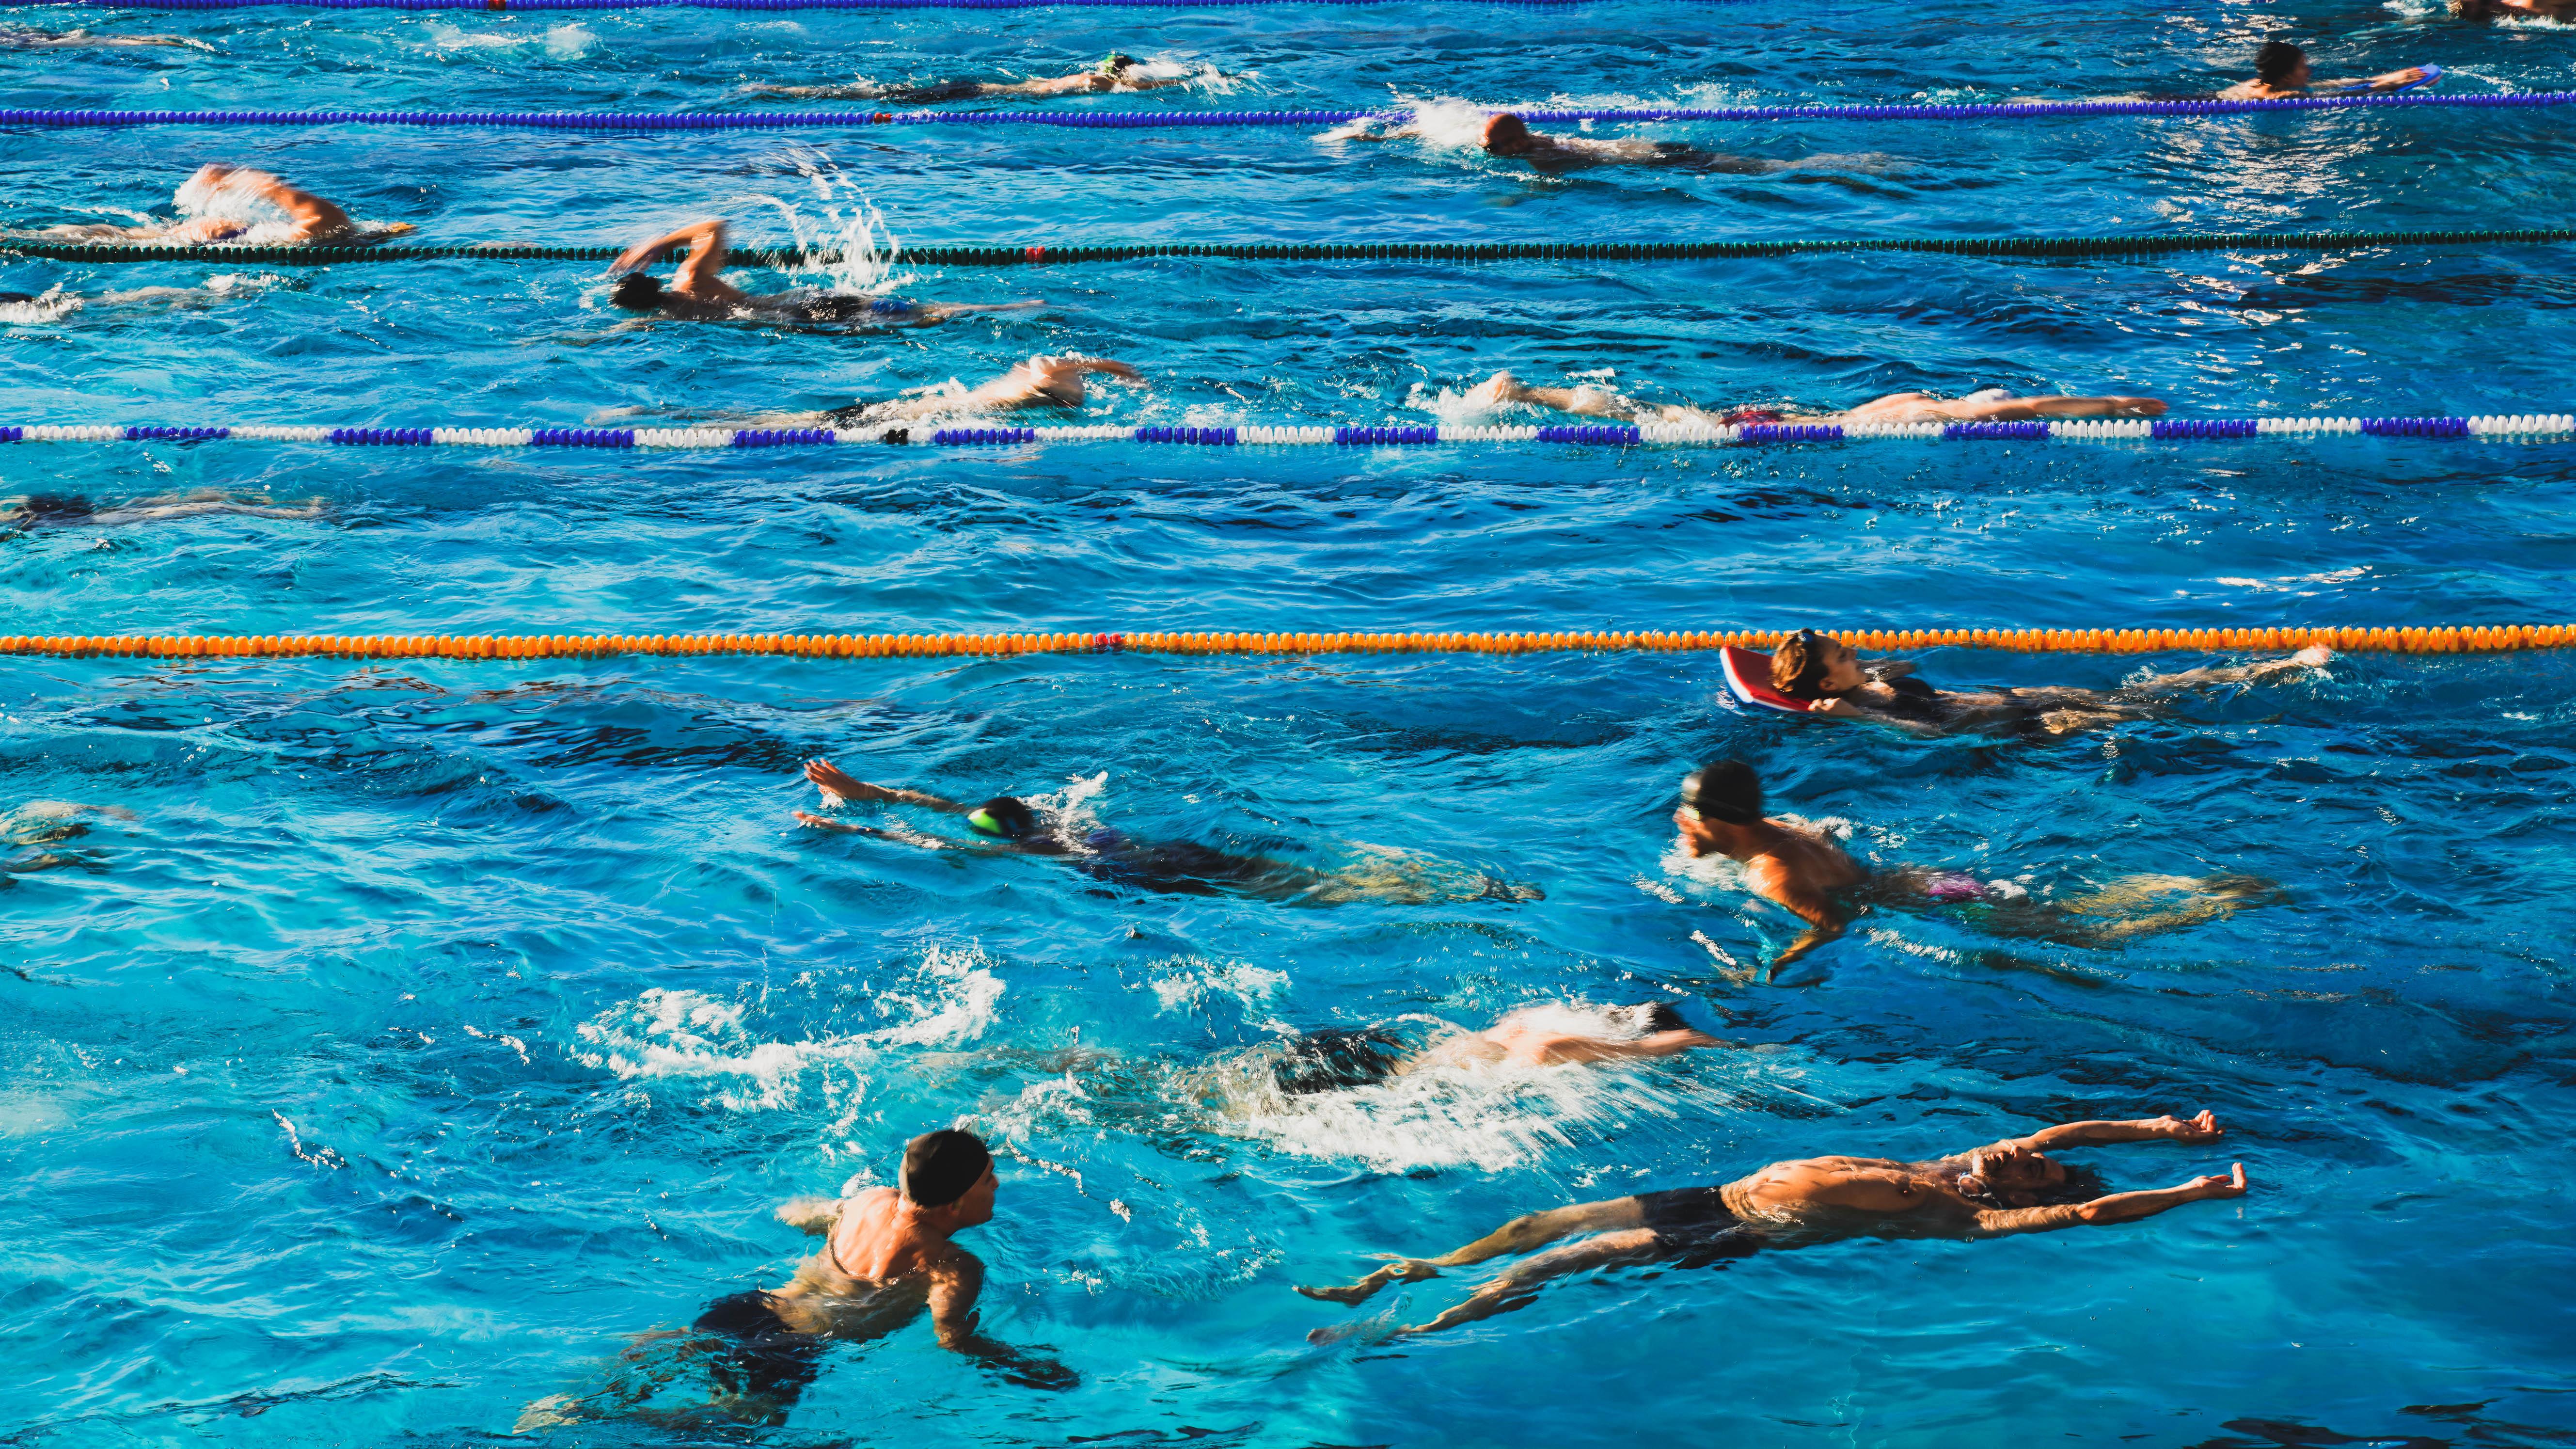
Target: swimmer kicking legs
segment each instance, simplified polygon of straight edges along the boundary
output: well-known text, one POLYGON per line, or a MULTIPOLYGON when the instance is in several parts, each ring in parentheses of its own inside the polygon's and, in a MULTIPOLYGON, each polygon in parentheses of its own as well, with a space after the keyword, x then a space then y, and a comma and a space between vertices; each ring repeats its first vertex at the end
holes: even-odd
POLYGON ((2157 417, 2166 412, 2166 404, 2158 399, 2128 396, 1978 397, 1945 401, 1919 391, 1887 395, 1838 413, 1794 414, 1760 408, 1718 413, 1696 407, 1642 405, 1600 387, 1555 388, 1526 386, 1507 370, 1498 371, 1464 395, 1467 402, 1490 410, 1522 403, 1584 416, 1711 425, 1750 422, 1808 425, 1942 421, 2017 421, 2064 417, 2157 417))

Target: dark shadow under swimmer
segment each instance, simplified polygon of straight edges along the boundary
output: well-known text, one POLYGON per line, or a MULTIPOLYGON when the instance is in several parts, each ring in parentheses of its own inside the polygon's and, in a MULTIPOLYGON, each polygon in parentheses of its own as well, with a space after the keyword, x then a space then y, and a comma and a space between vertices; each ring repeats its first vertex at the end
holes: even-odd
POLYGON ((1922 736, 1972 732, 2054 736, 2163 714, 2173 696, 2195 690, 2267 680, 2324 667, 2334 652, 2320 645, 2252 665, 2202 668, 2144 677, 2107 692, 2068 686, 2013 687, 1973 690, 1938 690, 1916 676, 1910 661, 1883 661, 1865 666, 1850 645, 1812 630, 1803 630, 1783 642, 1771 657, 1771 686, 1781 694, 1807 703, 1810 712, 1833 718, 1889 724, 1922 736))
POLYGON ((2250 905, 2279 902, 2288 894, 2275 882, 2255 876, 2129 875, 2069 900, 2038 901, 2010 882, 1987 881, 1961 872, 1906 866, 1873 871, 1806 822, 1766 818, 1761 783, 1750 765, 1727 759, 1684 777, 1674 821, 1679 828, 1679 848, 1690 857, 1725 856, 1743 864, 1747 887, 1807 921, 1809 929, 1773 960, 1773 968, 1793 961, 1843 934, 1853 916, 1875 907, 1910 908, 1941 907, 1990 936, 2040 940, 2077 947, 2115 948, 2139 937, 2227 917, 2250 905))
POLYGON ((728 1422, 778 1426, 818 1376, 827 1342, 881 1339, 927 1313, 941 1347, 976 1360, 1011 1382, 1048 1391, 1072 1388, 1080 1381, 1071 1369, 985 1337, 976 1304, 985 1275, 982 1261, 952 1241, 954 1233, 992 1221, 999 1183, 990 1152, 975 1134, 950 1128, 915 1137, 904 1152, 897 1189, 872 1188, 844 1198, 798 1198, 777 1208, 778 1220, 828 1240, 778 1290, 748 1290, 717 1299, 683 1332, 644 1335, 624 1357, 611 1383, 586 1395, 555 1395, 527 1405, 515 1429, 521 1433, 608 1416, 675 1427, 701 1427, 728 1422), (707 1404, 678 1410, 655 1409, 647 1402, 677 1377, 701 1365, 717 1390, 707 1404))
MULTIPOLYGON (((2242 1197, 2249 1188, 2242 1165, 2165 1189, 2104 1194, 2098 1177, 2045 1155, 2066 1148, 2155 1140, 2202 1144, 2224 1135, 2211 1112, 2195 1117, 2069 1123, 1928 1162, 1836 1156, 1784 1161, 1724 1185, 1668 1190, 1530 1213, 1451 1253, 1426 1259, 1398 1258, 1348 1286, 1296 1288, 1305 1297, 1348 1305, 1364 1301, 1390 1284, 1440 1277, 1440 1269, 1529 1251, 1580 1233, 1594 1237, 1536 1255, 1488 1282, 1428 1322, 1392 1330, 1396 1336, 1430 1333, 1528 1306, 1548 1280, 1598 1268, 1668 1263, 1684 1267, 1714 1266, 1768 1249, 1792 1248, 1853 1238, 1970 1240, 2138 1221, 2190 1202, 2242 1197)), ((1319 1328, 1309 1338, 1328 1342, 1346 1332, 1319 1328)))
POLYGON ((231 515, 286 520, 311 520, 324 515, 324 501, 317 497, 302 505, 280 505, 264 501, 241 501, 210 488, 182 494, 163 495, 102 507, 78 495, 49 492, 30 494, 0 501, 0 527, 25 531, 43 527, 109 527, 215 515, 231 515))
POLYGON ((1420 869, 1394 864, 1326 871, 1265 857, 1238 854, 1191 842, 1147 842, 1110 828, 1093 829, 1071 838, 1047 828, 1024 800, 1003 795, 973 806, 921 792, 876 785, 855 778, 823 759, 806 763, 804 775, 825 792, 825 806, 853 801, 909 805, 963 817, 977 838, 968 841, 848 823, 800 810, 791 813, 805 826, 881 837, 924 848, 1059 858, 1103 884, 1170 894, 1235 896, 1315 905, 1364 900, 1409 904, 1462 900, 1524 901, 1543 898, 1536 890, 1480 876, 1447 883, 1420 869))
POLYGON ((968 313, 1027 309, 1043 305, 1034 301, 1003 304, 953 304, 828 292, 809 288, 780 293, 749 294, 721 277, 728 255, 724 219, 698 221, 622 253, 608 271, 619 282, 608 300, 621 309, 691 320, 750 320, 880 328, 923 326, 968 313), (668 285, 641 270, 683 246, 688 249, 668 285))

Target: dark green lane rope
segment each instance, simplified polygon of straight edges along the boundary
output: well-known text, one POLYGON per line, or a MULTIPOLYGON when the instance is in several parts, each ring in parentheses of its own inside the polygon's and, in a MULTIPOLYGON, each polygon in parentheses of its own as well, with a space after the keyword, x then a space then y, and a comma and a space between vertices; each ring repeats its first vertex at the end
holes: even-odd
MULTIPOLYGON (((934 246, 904 249, 897 260, 912 265, 982 266, 1126 261, 1165 258, 1216 258, 1236 260, 1493 261, 1517 260, 1628 261, 1765 258, 1817 252, 1887 252, 2006 258, 2071 259, 2221 251, 2320 251, 2395 246, 2557 243, 2576 240, 2576 228, 2047 237, 1915 238, 1623 243, 1595 242, 1414 243, 1410 242, 1133 244, 1090 246, 934 246)), ((169 245, 0 239, 0 255, 97 263, 208 261, 314 265, 472 260, 606 263, 621 254, 620 247, 520 245, 422 246, 169 245)), ((743 247, 729 257, 744 267, 830 264, 838 253, 743 247)))

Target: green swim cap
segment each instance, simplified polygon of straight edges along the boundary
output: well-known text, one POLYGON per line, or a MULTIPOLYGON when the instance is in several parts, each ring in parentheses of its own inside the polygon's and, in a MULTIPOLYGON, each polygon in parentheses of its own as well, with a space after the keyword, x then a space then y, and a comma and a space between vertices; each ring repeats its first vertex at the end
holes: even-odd
POLYGON ((1097 68, 1097 73, 1107 76, 1114 76, 1127 67, 1134 64, 1133 57, 1121 53, 1113 52, 1104 57, 1097 68))
POLYGON ((997 837, 1003 837, 1007 834, 1000 822, 986 809, 980 807, 966 815, 966 823, 973 829, 979 833, 997 837))

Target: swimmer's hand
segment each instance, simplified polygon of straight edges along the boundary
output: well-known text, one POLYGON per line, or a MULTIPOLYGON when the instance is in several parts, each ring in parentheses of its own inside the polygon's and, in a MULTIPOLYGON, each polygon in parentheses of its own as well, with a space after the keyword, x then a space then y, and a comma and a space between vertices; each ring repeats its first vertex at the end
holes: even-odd
POLYGON ((835 820, 801 810, 795 810, 790 813, 801 825, 849 833, 861 833, 882 834, 873 828, 835 820))
POLYGON ((2232 1173, 2199 1177, 2174 1190, 2190 1199, 2225 1199, 2242 1197, 2251 1190, 2242 1162, 2232 1164, 2232 1173))
POLYGON ((1809 712, 1837 718, 1854 719, 1870 718, 1869 713, 1841 697, 1835 696, 1812 700, 1808 706, 1809 712))
POLYGON ((777 1207, 774 1215, 780 1222, 811 1235, 828 1234, 842 1209, 840 1199, 814 1196, 805 1196, 788 1200, 777 1207))
POLYGON ((806 761, 803 768, 804 777, 821 789, 826 805, 837 805, 853 801, 883 801, 893 798, 893 792, 857 779, 825 759, 819 757, 806 761))
POLYGON ((2185 1120, 2166 1115, 2144 1121, 2139 1125, 2146 1130, 2151 1138, 2194 1143, 2213 1141, 2224 1135, 2224 1129, 2216 1120, 2213 1112, 2206 1109, 2193 1118, 2185 1120))

